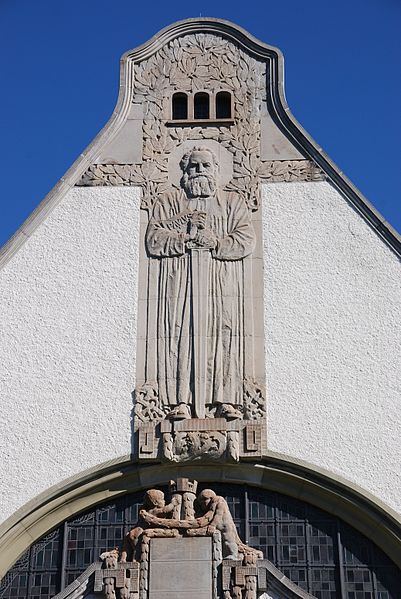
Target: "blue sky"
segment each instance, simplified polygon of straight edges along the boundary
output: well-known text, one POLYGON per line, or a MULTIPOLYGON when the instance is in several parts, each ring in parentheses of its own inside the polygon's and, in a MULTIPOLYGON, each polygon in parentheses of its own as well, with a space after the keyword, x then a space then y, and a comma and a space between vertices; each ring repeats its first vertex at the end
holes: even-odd
POLYGON ((243 3, 202 1, 197 4, 180 1, 159 3, 115 0, 0 0, 0 57, 1 65, 0 124, 1 132, 0 157, 2 188, 0 228, 0 245, 7 241, 109 119, 117 99, 119 76, 119 57, 126 51, 144 42, 161 28, 179 19, 202 16, 225 18, 239 24, 262 41, 280 48, 285 56, 286 96, 292 113, 367 198, 397 230, 401 232, 400 186, 401 168, 401 0, 289 0, 257 2, 250 0, 243 3))

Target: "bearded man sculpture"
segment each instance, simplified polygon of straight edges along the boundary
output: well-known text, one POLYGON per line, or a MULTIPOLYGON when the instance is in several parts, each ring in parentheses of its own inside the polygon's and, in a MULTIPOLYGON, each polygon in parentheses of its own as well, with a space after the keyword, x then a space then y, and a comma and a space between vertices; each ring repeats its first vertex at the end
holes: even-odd
POLYGON ((244 313, 247 308, 244 304, 244 258, 252 253, 255 243, 255 235, 246 204, 239 194, 217 189, 218 164, 214 152, 205 148, 194 148, 183 156, 180 165, 183 172, 180 189, 165 194, 156 201, 146 234, 146 245, 149 256, 159 258, 157 312, 157 379, 160 402, 171 407, 170 419, 212 416, 231 418, 240 418, 243 398, 244 365, 244 313))

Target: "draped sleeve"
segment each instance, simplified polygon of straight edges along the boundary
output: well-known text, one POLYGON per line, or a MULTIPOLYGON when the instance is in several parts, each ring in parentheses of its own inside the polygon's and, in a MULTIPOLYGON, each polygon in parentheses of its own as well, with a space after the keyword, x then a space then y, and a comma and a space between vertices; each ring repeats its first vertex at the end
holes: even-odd
POLYGON ((255 233, 251 221, 249 211, 244 201, 239 194, 229 193, 227 199, 227 234, 217 240, 217 244, 212 253, 213 257, 220 260, 239 260, 249 255, 253 252, 255 245, 255 233))
POLYGON ((146 245, 150 255, 156 257, 166 257, 179 256, 184 254, 186 250, 185 242, 188 224, 189 210, 182 206, 179 198, 173 193, 167 193, 156 201, 146 234, 146 245))

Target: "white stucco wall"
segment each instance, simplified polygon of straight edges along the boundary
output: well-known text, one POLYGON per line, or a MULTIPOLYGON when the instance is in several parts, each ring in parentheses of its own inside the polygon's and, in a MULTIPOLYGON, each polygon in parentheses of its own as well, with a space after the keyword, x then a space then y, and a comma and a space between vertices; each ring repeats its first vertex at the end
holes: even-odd
POLYGON ((310 462, 340 475, 369 491, 401 513, 401 416, 400 412, 401 372, 400 354, 401 344, 401 271, 398 259, 344 199, 326 182, 306 183, 271 183, 264 186, 265 324, 268 410, 268 448, 310 462))
POLYGON ((135 372, 135 351, 139 214, 139 188, 77 188, 70 191, 0 272, 1 318, 0 380, 1 384, 0 417, 0 456, 2 483, 0 487, 0 521, 48 487, 84 470, 115 457, 131 453, 130 420, 135 372))
MULTIPOLYGON (((1 271, 0 440, 2 483, 0 490, 0 521, 47 488, 102 462, 128 454, 131 448, 130 418, 134 388, 139 214, 139 189, 104 187, 100 188, 76 188, 67 195, 1 271)), ((401 384, 399 359, 401 334, 399 314, 401 287, 399 262, 392 252, 327 182, 268 184, 264 188, 265 319, 269 449, 298 458, 345 477, 401 512, 400 444, 401 424, 398 406, 401 384)))

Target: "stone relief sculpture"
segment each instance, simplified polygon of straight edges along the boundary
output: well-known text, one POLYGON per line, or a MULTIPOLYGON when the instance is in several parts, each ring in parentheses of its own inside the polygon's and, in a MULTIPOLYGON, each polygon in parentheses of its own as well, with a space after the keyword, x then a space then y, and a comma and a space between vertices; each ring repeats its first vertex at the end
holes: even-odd
MULTIPOLYGON (((117 169, 111 165, 106 167, 109 183, 118 184, 127 177, 129 168, 131 184, 140 184, 143 188, 142 208, 151 210, 156 199, 169 188, 168 175, 168 160, 173 149, 188 140, 198 140, 201 146, 203 140, 213 139, 234 153, 234 175, 230 187, 241 194, 250 209, 255 211, 259 206, 259 179, 260 113, 265 84, 266 64, 255 59, 236 44, 219 35, 202 33, 181 36, 171 41, 158 50, 148 59, 135 66, 133 96, 133 101, 144 105, 142 164, 126 166, 117 169), (235 122, 230 128, 216 124, 206 127, 195 126, 187 127, 175 126, 171 122, 167 128, 166 123, 170 116, 166 99, 176 90, 195 93, 200 90, 221 89, 221 85, 233 94, 235 122)), ((100 171, 95 168, 85 174, 84 181, 102 185, 100 171)))
MULTIPOLYGON (((325 176, 319 167, 312 161, 304 159, 297 160, 275 160, 263 161, 257 173, 263 183, 271 182, 321 181, 325 180, 325 176)), ((90 166, 79 182, 78 186, 129 186, 138 184, 137 166, 133 164, 115 165, 117 164, 100 164, 90 166)))
POLYGON ((151 489, 145 493, 144 501, 137 524, 129 533, 125 538, 122 550, 121 557, 122 562, 132 561, 136 554, 137 544, 147 529, 147 536, 174 537, 179 536, 178 529, 171 528, 165 530, 161 527, 151 530, 148 519, 154 518, 158 520, 169 517, 172 518, 181 502, 181 497, 178 495, 174 496, 171 503, 166 506, 163 492, 156 489, 151 489))
POLYGON ((265 407, 264 386, 253 378, 252 320, 247 313, 254 310, 252 294, 252 258, 257 239, 249 208, 240 193, 222 188, 219 184, 219 166, 216 155, 210 147, 193 145, 181 155, 180 164, 181 172, 180 189, 171 188, 159 196, 154 203, 144 238, 148 259, 148 280, 153 286, 148 292, 147 316, 148 324, 145 365, 149 372, 153 366, 152 380, 146 380, 137 389, 136 413, 139 432, 138 452, 141 459, 160 457, 178 462, 202 459, 230 459, 237 462, 241 456, 261 451, 262 434, 254 424, 258 422, 259 430, 264 426, 265 407), (253 425, 243 433, 246 426, 242 421, 253 421, 253 425))
POLYGON ((146 327, 139 342, 135 412, 136 452, 140 459, 162 459, 175 462, 199 460, 237 460, 262 454, 266 411, 264 385, 262 322, 262 290, 256 279, 262 282, 260 219, 253 216, 259 206, 259 177, 260 115, 267 64, 254 58, 234 43, 218 35, 189 34, 170 41, 151 56, 135 66, 133 100, 144 106, 142 164, 98 166, 94 177, 102 171, 109 184, 140 184, 143 190, 141 207, 148 215, 143 220, 144 251, 141 276, 142 312, 146 327), (173 92, 177 90, 194 94, 201 89, 220 90, 222 85, 233 98, 233 122, 228 126, 220 126, 215 122, 202 126, 181 126, 171 121, 170 104, 173 92), (230 157, 231 173, 222 185, 221 175, 224 152, 230 157), (171 163, 180 160, 181 176, 176 180, 171 178, 171 163))
POLYGON ((102 594, 105 599, 146 599, 176 592, 176 597, 196 596, 197 589, 203 598, 205 592, 193 587, 192 581, 182 574, 185 569, 191 568, 189 554, 200 555, 207 552, 211 559, 203 564, 196 560, 196 568, 204 568, 204 576, 211 578, 208 596, 212 599, 257 599, 269 592, 278 597, 311 599, 313 598, 291 582, 268 561, 263 558, 262 552, 243 543, 239 536, 226 500, 210 489, 204 489, 196 497, 197 481, 180 478, 170 482, 170 502, 166 504, 163 492, 154 488, 146 491, 137 524, 125 537, 121 553, 116 548, 101 555, 102 568, 95 571, 94 592, 102 594), (160 563, 168 563, 168 576, 162 583, 163 592, 160 591, 160 576, 156 581, 153 573, 160 563))
POLYGON ((310 160, 260 160, 260 139, 261 135, 260 112, 268 73, 266 64, 257 60, 231 41, 219 36, 205 33, 186 35, 171 41, 149 58, 136 66, 133 102, 145 104, 143 128, 143 164, 98 164, 90 166, 78 185, 142 185, 144 192, 141 207, 151 210, 156 196, 168 188, 166 161, 173 148, 188 139, 197 140, 215 139, 234 154, 234 176, 230 186, 243 195, 250 210, 257 210, 260 204, 259 193, 260 181, 315 181, 324 179, 323 172, 310 160), (194 125, 190 128, 170 126, 166 128, 163 123, 167 118, 165 107, 166 94, 175 90, 192 93, 199 90, 218 89, 222 85, 233 94, 235 123, 229 127, 220 126, 216 123, 207 128, 194 125))
POLYGON ((189 32, 170 40, 133 66, 132 108, 140 123, 135 143, 143 148, 136 164, 98 164, 90 166, 79 185, 139 185, 142 189, 142 234, 139 319, 142 329, 138 342, 134 425, 136 436, 134 453, 142 460, 161 459, 176 462, 203 460, 238 460, 263 454, 266 434, 266 400, 264 384, 263 294, 262 290, 263 272, 261 245, 260 183, 271 181, 314 181, 322 178, 322 174, 312 161, 303 159, 265 160, 261 143, 266 139, 265 121, 267 88, 270 78, 269 63, 230 38, 215 33, 189 32), (192 98, 200 91, 207 94, 211 103, 221 89, 231 98, 231 117, 229 124, 212 118, 200 124, 195 121, 175 122, 172 116, 172 97, 177 91, 192 98), (222 184, 218 179, 224 151, 231 156, 231 176, 222 184), (180 152, 182 175, 180 180, 171 179, 171 161, 180 152))
POLYGON ((172 408, 167 417, 177 419, 196 417, 204 418, 208 410, 218 417, 237 418, 243 416, 238 408, 243 405, 244 365, 244 270, 243 258, 251 254, 255 245, 255 235, 245 201, 238 193, 218 190, 216 177, 218 165, 215 155, 207 148, 195 147, 181 158, 182 169, 181 190, 163 194, 155 203, 146 236, 147 250, 151 256, 159 258, 159 286, 157 312, 157 358, 158 390, 160 401, 172 408))
POLYGON ((134 416, 135 442, 134 452, 140 460, 161 459, 174 462, 225 460, 235 461, 262 455, 266 441, 266 401, 264 383, 263 292, 262 233, 260 211, 260 181, 265 180, 290 180, 318 178, 319 174, 308 160, 266 161, 261 158, 262 114, 265 109, 266 85, 270 75, 268 63, 233 40, 214 33, 201 32, 181 35, 158 47, 153 54, 135 64, 133 73, 132 108, 142 124, 142 136, 134 141, 142 146, 142 156, 136 164, 99 164, 91 166, 80 183, 84 185, 141 185, 142 191, 139 324, 134 416), (213 117, 201 126, 195 121, 175 122, 171 112, 173 94, 178 91, 194 98, 199 91, 206 93, 212 104, 221 90, 230 97, 232 118, 226 124, 213 117), (182 177, 175 179, 171 176, 171 165, 179 157, 182 177), (230 177, 221 177, 225 154, 230 157, 230 177))
MULTIPOLYGON (((120 568, 131 567, 132 563, 139 562, 141 571, 139 581, 139 592, 144 598, 149 584, 149 562, 150 558, 149 547, 152 539, 159 538, 166 539, 165 550, 169 551, 168 538, 199 537, 210 537, 219 550, 213 553, 218 556, 218 564, 215 564, 215 589, 218 594, 217 582, 218 568, 223 563, 225 568, 234 568, 238 565, 255 566, 258 560, 263 560, 263 553, 248 546, 240 540, 232 517, 225 499, 210 489, 205 489, 196 497, 197 482, 178 478, 177 482, 171 481, 170 485, 172 496, 170 503, 166 505, 163 491, 152 489, 146 492, 137 525, 126 536, 119 561, 120 568)), ((109 599, 112 581, 108 571, 110 567, 117 568, 116 550, 102 554, 106 572, 102 573, 104 596, 109 599)), ((257 568, 247 573, 255 578, 252 584, 247 584, 247 593, 243 596, 249 599, 256 599, 256 584, 257 568), (253 592, 249 594, 249 587, 253 587, 253 592)), ((242 596, 240 588, 234 589, 233 594, 229 593, 233 585, 231 579, 226 583, 229 587, 224 594, 225 599, 229 599, 242 596)))
POLYGON ((240 539, 226 501, 223 497, 219 496, 211 489, 205 489, 197 496, 197 511, 194 519, 181 520, 161 518, 145 510, 141 511, 141 517, 146 521, 148 525, 170 530, 182 529, 187 536, 210 536, 217 531, 221 534, 222 554, 224 559, 232 560, 245 559, 249 563, 263 558, 262 552, 256 550, 243 543, 240 539))

